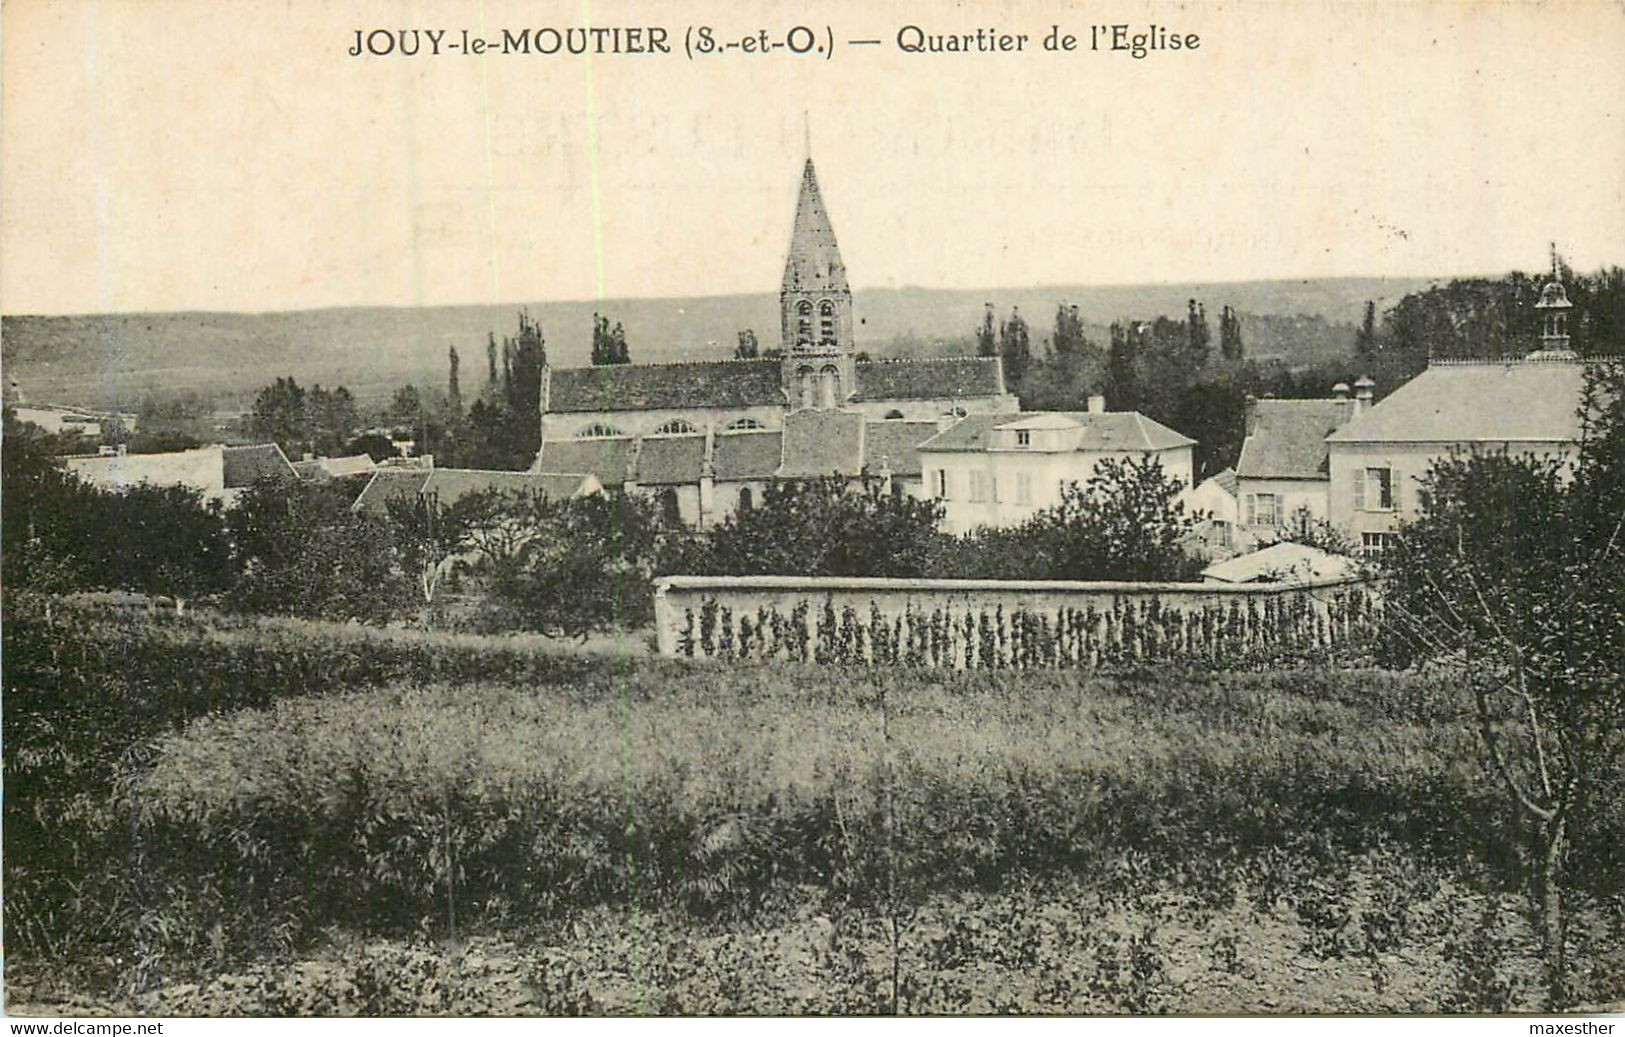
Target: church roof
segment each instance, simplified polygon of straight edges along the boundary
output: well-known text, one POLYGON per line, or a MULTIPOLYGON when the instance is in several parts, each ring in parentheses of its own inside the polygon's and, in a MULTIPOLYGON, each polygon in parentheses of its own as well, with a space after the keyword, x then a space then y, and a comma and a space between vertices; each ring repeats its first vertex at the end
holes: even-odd
POLYGON ((1000 357, 954 357, 950 358, 913 358, 857 362, 855 366, 858 390, 861 400, 895 400, 946 399, 997 395, 1001 392, 1000 357))
POLYGON ((636 479, 640 484, 651 485, 689 484, 698 482, 704 462, 706 438, 705 433, 688 435, 647 437, 642 439, 636 461, 636 479))
POLYGON ((787 478, 813 478, 835 474, 855 476, 863 469, 865 420, 860 412, 800 410, 786 416, 782 436, 782 462, 778 475, 787 478))
POLYGON ((1582 363, 1555 361, 1434 363, 1429 368, 1327 436, 1330 443, 1391 442, 1440 443, 1577 442, 1582 428, 1578 412, 1584 371, 1582 363))
POLYGON ((813 163, 810 157, 804 167, 782 286, 784 292, 848 292, 849 286, 832 227, 819 190, 813 163))
POLYGON ((550 370, 547 409, 551 413, 636 411, 658 409, 706 408, 727 409, 782 404, 781 365, 777 358, 640 365, 610 365, 550 370))
POLYGON ((714 478, 719 481, 765 480, 773 477, 778 470, 782 459, 782 432, 776 431, 744 431, 716 435, 714 450, 714 478))
POLYGON ((633 440, 626 438, 613 439, 553 440, 543 442, 536 468, 543 471, 560 471, 592 473, 604 487, 618 487, 628 481, 633 465, 633 440))
POLYGON ((889 420, 868 422, 864 432, 864 463, 871 472, 877 474, 884 468, 888 468, 893 476, 918 476, 922 470, 918 446, 936 433, 937 427, 935 421, 915 421, 889 420))

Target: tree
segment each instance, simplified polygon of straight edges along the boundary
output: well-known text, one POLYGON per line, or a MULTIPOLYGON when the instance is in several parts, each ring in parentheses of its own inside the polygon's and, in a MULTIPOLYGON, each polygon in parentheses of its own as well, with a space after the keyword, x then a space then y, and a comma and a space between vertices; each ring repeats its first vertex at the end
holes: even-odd
POLYGON ((1211 332, 1205 314, 1205 306, 1192 299, 1188 303, 1187 330, 1188 350, 1194 367, 1199 367, 1206 363, 1210 352, 1211 332))
POLYGON ((1590 367, 1580 407, 1583 431, 1577 461, 1500 452, 1459 454, 1436 462, 1423 480, 1421 516, 1403 529, 1384 566, 1388 662, 1433 665, 1448 671, 1472 698, 1472 718, 1494 782, 1503 790, 1508 812, 1532 839, 1530 906, 1542 939, 1550 1007, 1562 1008, 1569 1000, 1563 896, 1570 860, 1585 848, 1586 797, 1602 781, 1619 780, 1620 726, 1625 714, 1625 493, 1625 372, 1617 363, 1590 367))
POLYGON ((1137 335, 1118 321, 1110 325, 1110 343, 1108 351, 1106 378, 1106 394, 1114 410, 1133 410, 1137 408, 1140 397, 1137 366, 1137 335))
POLYGON ((665 531, 653 506, 647 501, 619 493, 557 500, 539 496, 513 500, 510 514, 527 534, 509 556, 487 558, 481 565, 492 597, 510 612, 522 626, 551 636, 584 638, 590 631, 647 621, 652 611, 652 580, 665 531))
POLYGON ((1087 345, 1087 341, 1077 305, 1069 305, 1064 301, 1058 305, 1056 314, 1053 347, 1056 354, 1061 357, 1071 357, 1083 352, 1087 345))
POLYGON ((995 321, 993 304, 989 301, 985 306, 983 317, 976 335, 978 356, 991 356, 996 355, 997 349, 995 334, 995 321))
POLYGON ((761 354, 756 334, 753 329, 746 329, 738 332, 738 341, 734 355, 736 359, 755 359, 761 354))
POLYGON ((1230 306, 1226 305, 1221 311, 1220 330, 1220 354, 1225 360, 1240 361, 1245 356, 1239 317, 1230 306))
POLYGON ((290 376, 285 378, 279 377, 270 385, 262 388, 255 397, 248 423, 249 433, 257 439, 276 442, 288 456, 299 457, 308 441, 308 428, 306 410, 306 391, 290 376))
POLYGON ((376 463, 398 456, 398 451, 389 437, 376 433, 370 433, 350 439, 342 448, 344 456, 352 456, 365 453, 376 463))
POLYGON ((1192 564, 1181 545, 1194 525, 1181 504, 1184 483, 1165 473, 1155 456, 1135 459, 1103 458, 1093 475, 1082 487, 1073 482, 1063 487, 1061 503, 1036 515, 1021 530, 1035 567, 1052 579, 1176 580, 1188 575, 1192 564))
POLYGON ((1364 307, 1364 313, 1361 326, 1356 335, 1355 346, 1355 354, 1357 358, 1364 359, 1369 357, 1376 351, 1377 347, 1375 324, 1375 303, 1371 300, 1367 300, 1364 307))
POLYGON ((621 323, 617 321, 611 334, 610 345, 611 364, 630 364, 630 359, 629 349, 624 328, 621 323))
POLYGON ((447 404, 448 414, 454 423, 460 421, 463 415, 463 408, 459 374, 460 360, 456 346, 451 345, 448 352, 448 381, 447 404))
POLYGON ((381 623, 393 617, 412 594, 402 578, 386 523, 354 512, 346 492, 332 483, 289 483, 263 479, 246 490, 226 517, 239 573, 227 601, 243 611, 381 623))
POLYGON ((808 480, 787 480, 769 484, 755 507, 733 513, 707 536, 703 572, 725 574, 915 577, 929 575, 941 511, 939 503, 886 493, 879 478, 866 478, 855 484, 839 476, 808 480))
POLYGON ((1000 325, 998 352, 1002 358, 1006 375, 1010 380, 1019 383, 1023 380, 1031 360, 1031 352, 1028 326, 1019 313, 1019 308, 1013 307, 1010 319, 1000 325))

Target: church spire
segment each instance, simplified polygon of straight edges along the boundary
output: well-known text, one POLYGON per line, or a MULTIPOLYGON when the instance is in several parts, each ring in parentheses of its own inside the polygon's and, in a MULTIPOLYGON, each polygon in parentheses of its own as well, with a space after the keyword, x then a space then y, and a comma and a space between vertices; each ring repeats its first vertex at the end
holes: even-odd
POLYGON ((851 289, 818 184, 813 162, 809 154, 804 165, 780 296, 784 389, 792 407, 840 408, 857 390, 851 289))
POLYGON ((813 161, 809 155, 804 166, 782 288, 783 292, 849 291, 844 265, 841 260, 833 229, 820 194, 813 161))

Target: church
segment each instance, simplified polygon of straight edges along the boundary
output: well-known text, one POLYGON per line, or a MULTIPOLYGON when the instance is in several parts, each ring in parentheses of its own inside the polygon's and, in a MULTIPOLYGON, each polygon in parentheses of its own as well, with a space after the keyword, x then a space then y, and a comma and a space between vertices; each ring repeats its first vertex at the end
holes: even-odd
POLYGON ((966 415, 1014 414, 1021 408, 1006 386, 1000 357, 858 360, 854 339, 853 296, 810 156, 804 166, 780 293, 780 356, 769 358, 542 370, 542 443, 532 471, 590 473, 603 485, 660 497, 668 511, 696 527, 714 525, 740 506, 749 507, 771 481, 835 475, 881 477, 895 493, 924 496, 918 445, 966 415))

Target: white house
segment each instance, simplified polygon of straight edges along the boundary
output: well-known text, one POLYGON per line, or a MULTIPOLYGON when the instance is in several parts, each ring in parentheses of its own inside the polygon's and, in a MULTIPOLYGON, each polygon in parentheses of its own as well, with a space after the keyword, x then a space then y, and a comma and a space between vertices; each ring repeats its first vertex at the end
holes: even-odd
POLYGON ((1331 399, 1265 399, 1248 402, 1246 433, 1237 466, 1238 524, 1237 549, 1276 542, 1315 523, 1328 520, 1330 477, 1326 436, 1368 405, 1373 383, 1364 377, 1357 384, 1357 396, 1350 400, 1347 386, 1338 384, 1331 399))
POLYGON ((1193 483, 1192 439, 1135 412, 1105 412, 1103 398, 1092 396, 1088 412, 1045 412, 963 416, 918 446, 923 482, 921 496, 941 501, 944 507, 943 530, 953 535, 980 527, 1017 526, 1040 510, 1059 504, 1065 483, 1087 483, 1103 460, 1153 458, 1189 492, 1193 483))
POLYGON ((1192 490, 1186 499, 1186 510, 1197 519, 1196 534, 1210 555, 1226 556, 1235 548, 1235 535, 1239 515, 1238 482, 1236 472, 1229 467, 1204 480, 1192 490))
POLYGON ((1519 361, 1433 361, 1425 371, 1327 437, 1329 455, 1330 521, 1370 553, 1379 552, 1400 524, 1419 516, 1419 483, 1434 461, 1457 451, 1493 451, 1572 458, 1577 452, 1580 429, 1578 407, 1585 365, 1571 358, 1531 358, 1519 361))
POLYGON ((180 486, 198 490, 207 502, 218 501, 229 508, 243 491, 261 478, 295 480, 297 475, 279 446, 273 443, 248 446, 208 446, 189 450, 143 454, 118 453, 66 458, 66 469, 84 482, 106 489, 120 491, 137 485, 180 486))
POLYGON ((1554 250, 1552 275, 1534 308, 1542 323, 1541 347, 1521 360, 1433 360, 1424 372, 1328 436, 1331 522, 1357 540, 1366 553, 1380 553, 1399 526, 1420 514, 1419 485, 1434 461, 1458 452, 1491 451, 1574 459, 1583 427, 1579 411, 1586 364, 1571 350, 1567 323, 1572 308, 1560 279, 1558 261, 1554 250))

